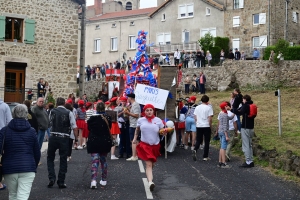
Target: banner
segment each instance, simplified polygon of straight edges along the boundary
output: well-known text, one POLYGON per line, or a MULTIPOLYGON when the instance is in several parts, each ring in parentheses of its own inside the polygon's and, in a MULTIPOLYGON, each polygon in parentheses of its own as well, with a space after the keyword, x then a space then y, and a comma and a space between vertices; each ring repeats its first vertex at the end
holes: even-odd
POLYGON ((106 76, 117 76, 124 75, 125 74, 125 70, 123 69, 106 69, 106 76))
POLYGON ((140 104, 144 104, 142 105, 148 104, 152 104, 155 108, 159 109, 164 110, 169 91, 153 87, 146 85, 141 84, 137 84, 136 88, 135 89, 135 100, 140 104))
POLYGON ((109 99, 112 98, 112 95, 115 88, 118 88, 118 92, 119 90, 120 83, 117 81, 111 81, 109 82, 108 83, 108 97, 109 99))

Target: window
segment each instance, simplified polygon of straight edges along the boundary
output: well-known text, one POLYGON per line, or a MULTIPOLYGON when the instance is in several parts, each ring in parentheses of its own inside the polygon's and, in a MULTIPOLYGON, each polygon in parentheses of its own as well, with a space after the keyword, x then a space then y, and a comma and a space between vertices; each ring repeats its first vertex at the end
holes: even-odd
POLYGON ((130 26, 134 26, 135 25, 133 20, 132 22, 131 20, 130 25, 130 26))
POLYGON ((165 18, 165 14, 162 14, 162 21, 165 21, 166 17, 165 18))
POLYGON ((233 9, 237 9, 244 8, 244 0, 233 0, 233 9))
POLYGON ((207 7, 206 10, 206 15, 210 15, 211 13, 211 9, 207 7))
POLYGON ((100 29, 100 25, 96 25, 95 27, 96 31, 98 29, 100 29))
POLYGON ((237 16, 233 17, 233 27, 239 27, 240 25, 240 16, 237 16))
POLYGON ((135 36, 131 36, 130 34, 129 39, 129 49, 136 49, 136 43, 135 40, 136 42, 135 36))
POLYGON ((254 14, 253 17, 253 25, 264 24, 266 24, 266 13, 260 13, 258 14, 254 14))
POLYGON ((179 5, 178 10, 178 18, 182 18, 193 17, 194 5, 192 4, 187 4, 183 5, 179 5))
POLYGON ((101 40, 99 39, 95 39, 94 42, 94 52, 100 52, 101 51, 100 48, 101 40))
POLYGON ((117 41, 117 37, 112 37, 111 40, 111 51, 117 51, 118 50, 117 41))
POLYGON ((13 17, 0 16, 0 41, 12 41, 23 42, 27 44, 34 44, 35 40, 35 20, 29 19, 11 18, 13 17), (25 30, 24 34, 23 30, 25 30))
POLYGON ((261 36, 253 37, 252 40, 253 44, 253 48, 258 48, 267 47, 267 36, 265 35, 266 36, 261 36))
POLYGON ((132 10, 132 3, 131 2, 127 2, 126 5, 126 10, 132 10))
POLYGON ((172 44, 171 43, 171 33, 158 33, 156 39, 158 45, 172 44))
POLYGON ((236 49, 240 49, 240 39, 238 38, 234 38, 236 39, 232 39, 232 48, 234 49, 238 48, 236 49))
POLYGON ((112 25, 112 28, 116 28, 116 24, 114 22, 112 25))
POLYGON ((293 22, 298 23, 299 17, 299 13, 295 12, 294 11, 292 15, 293 19, 293 22))
POLYGON ((182 34, 182 42, 185 43, 189 43, 190 41, 189 42, 190 36, 190 32, 186 30, 184 30, 182 34))
POLYGON ((214 27, 212 28, 205 28, 200 30, 200 37, 204 37, 205 35, 205 34, 209 33, 214 37, 216 37, 217 33, 216 35, 216 28, 214 27))

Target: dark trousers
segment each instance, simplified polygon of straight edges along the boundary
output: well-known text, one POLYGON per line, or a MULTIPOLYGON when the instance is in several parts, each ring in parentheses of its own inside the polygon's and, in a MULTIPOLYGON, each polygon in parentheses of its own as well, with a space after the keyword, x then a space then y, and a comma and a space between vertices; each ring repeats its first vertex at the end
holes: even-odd
POLYGON ((211 136, 211 128, 209 127, 205 127, 201 128, 197 127, 196 143, 195 148, 196 152, 199 148, 201 143, 202 145, 203 141, 203 135, 204 137, 204 151, 203 158, 207 158, 209 153, 209 148, 211 136))
POLYGON ((201 59, 201 67, 205 67, 205 59, 201 59))
POLYGON ((175 65, 176 67, 179 63, 179 59, 176 59, 175 57, 175 65))
POLYGON ((69 138, 66 138, 51 136, 49 139, 47 154, 47 158, 48 176, 49 180, 53 180, 54 181, 56 180, 56 176, 54 166, 55 153, 57 149, 59 150, 60 160, 60 164, 57 184, 63 184, 65 180, 65 175, 67 172, 67 159, 69 143, 69 138))
POLYGON ((189 90, 190 84, 185 84, 185 94, 188 94, 189 92, 189 90))
POLYGON ((74 139, 69 138, 71 139, 69 139, 69 144, 67 157, 71 157, 73 144, 74 139))
POLYGON ((184 60, 184 68, 188 68, 188 60, 184 60))
POLYGON ((200 89, 199 89, 201 94, 205 94, 205 84, 200 84, 200 89))
POLYGON ((119 148, 119 155, 123 155, 125 151, 127 157, 131 156, 132 152, 130 139, 129 128, 129 121, 122 123, 121 134, 119 135, 120 139, 119 148))
POLYGON ((90 81, 91 79, 91 75, 87 75, 87 81, 90 81))

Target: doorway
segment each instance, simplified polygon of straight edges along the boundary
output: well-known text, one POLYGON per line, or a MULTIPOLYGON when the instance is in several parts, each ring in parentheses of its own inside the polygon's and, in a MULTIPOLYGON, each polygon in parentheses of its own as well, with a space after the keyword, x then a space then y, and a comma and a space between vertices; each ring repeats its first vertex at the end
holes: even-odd
POLYGON ((6 62, 5 65, 5 84, 4 101, 7 102, 13 102, 22 103, 25 99, 25 69, 27 65, 26 63, 10 62, 6 62))

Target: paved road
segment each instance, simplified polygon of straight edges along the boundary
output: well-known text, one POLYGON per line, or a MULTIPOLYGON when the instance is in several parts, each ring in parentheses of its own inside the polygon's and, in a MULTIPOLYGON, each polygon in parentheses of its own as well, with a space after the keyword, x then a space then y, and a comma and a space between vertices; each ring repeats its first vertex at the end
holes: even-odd
MULTIPOLYGON (((150 198, 162 200, 187 200, 210 199, 258 199, 262 200, 267 199, 299 199, 300 189, 296 184, 284 181, 271 175, 263 170, 259 167, 255 167, 250 169, 241 169, 237 167, 241 162, 238 158, 234 158, 231 164, 233 168, 227 169, 222 169, 217 167, 218 150, 212 149, 210 155, 212 160, 205 162, 201 160, 194 162, 191 157, 190 150, 177 149, 172 154, 168 154, 168 159, 160 157, 154 169, 154 180, 156 187, 153 193, 145 189, 143 181, 146 177, 145 173, 141 172, 144 168, 144 164, 140 166, 138 162, 127 162, 123 159, 112 161, 108 159, 108 185, 104 188, 99 187, 94 190, 89 189, 90 183, 90 170, 89 166, 90 158, 85 150, 73 151, 72 159, 69 163, 66 182, 69 188, 65 189, 60 189, 56 186, 50 189, 46 187, 48 183, 47 177, 46 156, 44 152, 41 160, 43 164, 38 168, 38 172, 34 181, 30 198, 32 200, 88 200, 88 199, 139 200, 150 198)), ((0 200, 8 199, 8 190, 1 192, 0 200)), ((201 151, 198 151, 198 157, 201 157, 201 151)), ((58 166, 58 161, 54 163, 58 166)))

